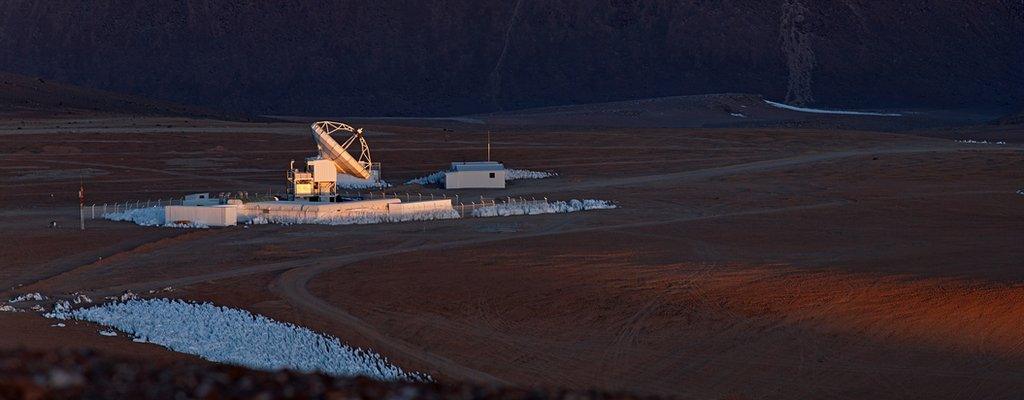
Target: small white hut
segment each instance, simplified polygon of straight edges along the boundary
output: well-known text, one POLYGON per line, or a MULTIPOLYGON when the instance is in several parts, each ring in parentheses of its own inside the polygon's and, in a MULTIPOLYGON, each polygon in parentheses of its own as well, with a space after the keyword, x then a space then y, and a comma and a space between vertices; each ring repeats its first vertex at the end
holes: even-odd
POLYGON ((453 162, 451 165, 451 170, 445 173, 445 189, 451 189, 478 188, 505 188, 506 171, 502 163, 490 161, 479 161, 477 162, 453 162))

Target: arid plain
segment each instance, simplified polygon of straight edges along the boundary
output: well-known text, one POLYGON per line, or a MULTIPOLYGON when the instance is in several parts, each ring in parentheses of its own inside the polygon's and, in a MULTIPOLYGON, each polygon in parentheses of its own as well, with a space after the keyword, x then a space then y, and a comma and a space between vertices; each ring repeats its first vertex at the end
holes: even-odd
MULTIPOLYGON (((266 225, 199 230, 148 227, 97 219, 78 230, 77 188, 84 181, 88 204, 164 199, 194 192, 282 191, 287 163, 313 154, 307 118, 256 122, 79 112, 61 116, 15 113, 0 121, 0 242, 0 296, 39 292, 58 300, 79 292, 97 299, 130 291, 146 296, 180 298, 237 307, 310 328, 377 351, 404 368, 428 372, 439 380, 556 388, 597 389, 689 398, 927 398, 937 395, 965 398, 1011 397, 1024 389, 1024 213, 1024 160, 1019 127, 924 128, 914 132, 888 133, 849 129, 849 119, 821 117, 809 123, 711 127, 573 126, 529 114, 473 119, 368 119, 348 121, 367 128, 367 137, 393 191, 440 195, 441 190, 400 184, 443 167, 448 161, 482 159, 486 133, 492 133, 494 158, 512 167, 558 172, 556 178, 512 182, 506 191, 462 191, 459 197, 592 198, 614 201, 618 209, 565 214, 346 226, 266 225), (950 140, 959 136, 1010 138, 1009 144, 972 144, 950 140)), ((38 313, 0 313, 0 348, 90 347, 115 354, 157 360, 192 358, 122 337, 99 337, 96 324, 74 323, 58 329, 38 313)))

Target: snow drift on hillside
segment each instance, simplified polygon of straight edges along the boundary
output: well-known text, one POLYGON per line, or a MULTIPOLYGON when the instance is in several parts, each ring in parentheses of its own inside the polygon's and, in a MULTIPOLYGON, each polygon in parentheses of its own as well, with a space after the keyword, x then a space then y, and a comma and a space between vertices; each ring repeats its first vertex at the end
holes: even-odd
POLYGON ((878 116, 885 116, 889 117, 896 116, 902 116, 902 114, 896 113, 888 113, 866 112, 855 111, 835 110, 819 109, 800 107, 764 100, 764 102, 774 107, 793 111, 809 113, 826 114, 851 115, 878 116))
MULTIPOLYGON (((520 180, 525 179, 542 179, 557 176, 557 173, 544 171, 535 171, 519 169, 506 169, 506 181, 520 180)), ((445 182, 445 170, 441 170, 425 176, 407 181, 406 184, 416 184, 424 186, 432 184, 441 184, 445 182)))
POLYGON ((179 352, 196 355, 211 361, 241 365, 256 369, 267 370, 291 369, 306 372, 317 371, 336 376, 365 376, 382 380, 430 380, 429 376, 404 371, 373 351, 350 347, 334 337, 316 333, 306 328, 273 320, 264 316, 233 308, 216 306, 209 303, 195 303, 166 299, 128 300, 72 310, 64 306, 55 308, 47 317, 62 320, 84 320, 115 328, 126 333, 136 340, 157 344, 179 352))
POLYGON ((565 213, 589 210, 608 209, 613 209, 617 207, 609 201, 589 199, 579 200, 574 199, 567 202, 563 201, 547 202, 535 202, 503 203, 475 209, 471 212, 473 217, 488 217, 522 215, 532 215, 554 213, 565 213))

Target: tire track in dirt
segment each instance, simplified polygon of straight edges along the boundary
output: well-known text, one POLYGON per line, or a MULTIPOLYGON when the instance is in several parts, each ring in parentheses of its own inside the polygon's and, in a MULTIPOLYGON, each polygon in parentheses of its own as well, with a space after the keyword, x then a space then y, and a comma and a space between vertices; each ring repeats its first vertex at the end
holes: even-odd
POLYGON ((1022 148, 1005 146, 991 147, 938 146, 924 146, 892 147, 858 149, 833 152, 807 154, 785 158, 760 161, 686 171, 623 177, 577 182, 561 182, 525 188, 515 188, 508 190, 510 196, 556 191, 562 192, 611 187, 644 186, 666 181, 688 181, 706 179, 746 173, 761 172, 802 165, 861 156, 969 151, 1003 151, 1022 150, 1022 148))

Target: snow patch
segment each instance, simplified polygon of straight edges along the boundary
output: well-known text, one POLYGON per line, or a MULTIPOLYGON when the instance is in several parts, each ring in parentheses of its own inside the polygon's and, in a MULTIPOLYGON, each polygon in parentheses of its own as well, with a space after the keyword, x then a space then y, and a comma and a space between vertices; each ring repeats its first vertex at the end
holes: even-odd
POLYGON ((194 228, 205 229, 210 227, 206 225, 189 223, 185 224, 177 223, 169 223, 165 221, 165 214, 163 206, 155 206, 153 207, 133 209, 122 212, 110 212, 103 215, 103 218, 114 221, 126 221, 135 223, 142 226, 156 226, 174 228, 194 228))
POLYGON ((987 141, 983 140, 965 139, 961 139, 957 140, 954 140, 959 143, 978 144, 987 144, 1004 145, 1007 143, 1004 141, 987 141))
POLYGON ((62 323, 59 323, 51 325, 51 327, 66 327, 66 324, 62 323))
POLYGON ((439 184, 445 182, 445 173, 446 171, 442 170, 433 173, 426 176, 410 180, 405 183, 408 184, 416 184, 424 186, 432 184, 439 184))
POLYGON ((1024 189, 1017 190, 1016 194, 1024 196, 1024 189))
POLYGON ((428 375, 404 371, 373 351, 348 346, 335 337, 320 334, 303 327, 281 322, 243 310, 218 306, 208 303, 191 303, 179 300, 163 299, 137 299, 68 311, 48 313, 46 317, 61 320, 84 320, 115 328, 133 338, 164 346, 172 350, 199 356, 211 361, 235 364, 263 370, 290 369, 307 372, 317 371, 337 376, 367 376, 375 379, 427 381, 431 379, 428 375))
POLYGON ((506 181, 518 180, 525 179, 543 179, 551 177, 557 176, 557 173, 544 171, 536 171, 517 169, 506 169, 506 181))
POLYGON ((100 335, 110 337, 114 337, 118 336, 117 332, 116 332, 112 330, 103 330, 99 331, 99 333, 100 335))
POLYGON ((3 305, 1 306, 0 307, 0 312, 19 312, 21 311, 12 306, 8 305, 3 305))
POLYGON ((367 180, 358 180, 344 181, 340 180, 336 182, 337 188, 348 189, 373 189, 388 188, 392 186, 391 184, 386 181, 382 180, 378 182, 367 180))
POLYGON ((110 212, 103 215, 103 218, 114 221, 126 221, 133 222, 139 225, 146 226, 163 226, 165 223, 164 207, 159 206, 157 207, 141 208, 128 210, 121 212, 110 212))
POLYGON ((85 295, 84 294, 76 293, 77 296, 73 299, 73 304, 92 303, 92 299, 85 295))
POLYGON ((62 313, 67 312, 71 310, 71 304, 67 301, 61 301, 56 303, 55 303, 53 307, 52 313, 62 313))
POLYGON ((135 294, 130 291, 125 291, 125 293, 121 294, 121 296, 115 299, 121 300, 123 302, 125 302, 131 300, 138 300, 138 295, 135 294))
POLYGON ((855 111, 837 110, 817 109, 793 106, 768 100, 764 100, 764 102, 774 107, 794 111, 807 113, 826 114, 849 115, 880 116, 892 117, 903 116, 899 113, 890 113, 868 112, 855 111))
POLYGON ((9 300, 8 303, 16 303, 24 301, 41 301, 47 298, 46 297, 37 292, 35 293, 29 293, 18 296, 9 300))
POLYGON ((730 113, 731 116, 736 117, 742 118, 746 118, 746 116, 744 114, 740 113, 730 113))
POLYGON ((591 199, 578 200, 574 199, 569 201, 503 203, 475 209, 471 212, 473 217, 488 217, 522 215, 531 215, 555 213, 565 213, 589 210, 608 209, 613 209, 617 206, 608 201, 591 199))

